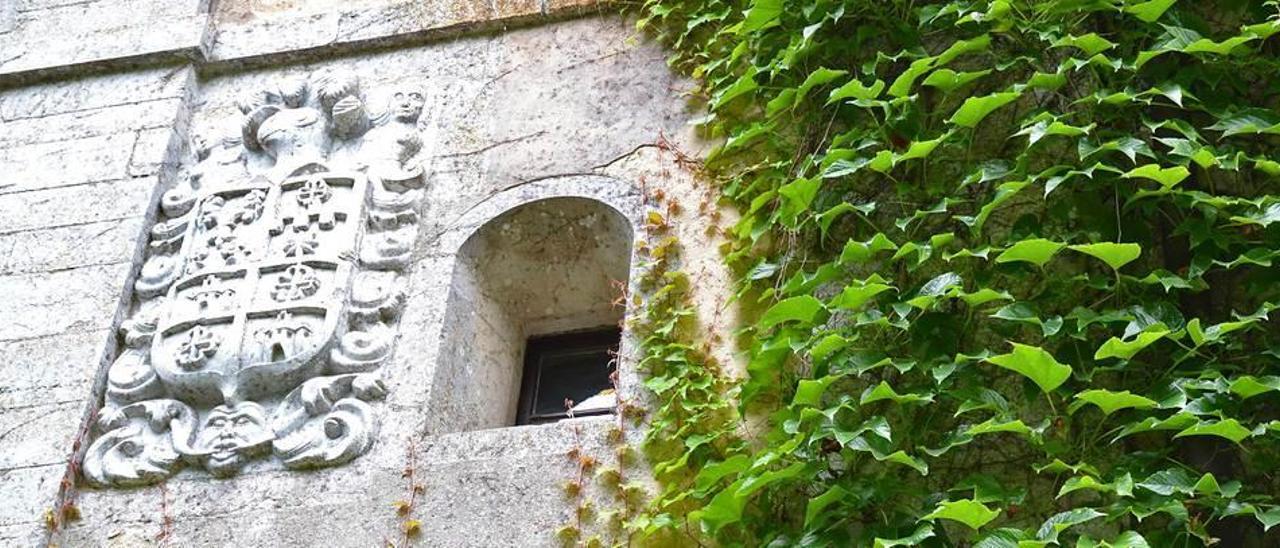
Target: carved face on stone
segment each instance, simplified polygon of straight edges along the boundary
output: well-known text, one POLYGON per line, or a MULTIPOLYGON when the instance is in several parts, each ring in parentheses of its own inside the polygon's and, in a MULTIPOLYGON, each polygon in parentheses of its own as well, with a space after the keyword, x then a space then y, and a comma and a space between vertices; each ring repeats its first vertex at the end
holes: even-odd
POLYGON ((273 438, 262 407, 252 402, 244 402, 232 407, 224 405, 213 408, 203 424, 195 445, 203 452, 207 452, 206 467, 213 473, 220 476, 227 476, 235 473, 262 447, 273 438))
POLYGON ((416 122, 421 115, 425 101, 423 94, 417 90, 406 88, 396 89, 390 99, 390 109, 392 118, 398 122, 411 123, 416 122))

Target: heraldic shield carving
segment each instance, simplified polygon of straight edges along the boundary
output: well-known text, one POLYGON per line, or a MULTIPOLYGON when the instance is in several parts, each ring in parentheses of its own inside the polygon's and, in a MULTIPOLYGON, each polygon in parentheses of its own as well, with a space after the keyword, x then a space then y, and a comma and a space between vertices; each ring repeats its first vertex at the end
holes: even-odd
POLYGON ((388 90, 385 109, 369 109, 354 75, 324 72, 251 93, 237 104, 241 115, 232 131, 193 143, 197 160, 161 198, 161 214, 152 229, 146 259, 135 281, 131 316, 122 324, 123 349, 108 371, 106 394, 83 465, 84 477, 98 486, 131 486, 157 482, 190 465, 222 477, 234 475, 254 459, 274 459, 287 468, 321 467, 345 463, 369 450, 377 434, 376 402, 386 396, 379 369, 392 350, 399 310, 403 304, 402 273, 418 233, 419 211, 427 178, 421 162, 423 93, 414 89, 388 90))

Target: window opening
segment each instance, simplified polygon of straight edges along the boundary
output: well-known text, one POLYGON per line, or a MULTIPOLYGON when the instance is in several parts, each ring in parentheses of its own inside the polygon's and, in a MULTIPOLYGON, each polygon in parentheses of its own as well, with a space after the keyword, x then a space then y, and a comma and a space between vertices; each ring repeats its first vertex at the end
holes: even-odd
POLYGON ((612 378, 616 365, 615 361, 620 339, 620 330, 615 327, 596 330, 530 338, 526 347, 524 372, 516 424, 539 424, 572 417, 612 413, 617 405, 612 378))

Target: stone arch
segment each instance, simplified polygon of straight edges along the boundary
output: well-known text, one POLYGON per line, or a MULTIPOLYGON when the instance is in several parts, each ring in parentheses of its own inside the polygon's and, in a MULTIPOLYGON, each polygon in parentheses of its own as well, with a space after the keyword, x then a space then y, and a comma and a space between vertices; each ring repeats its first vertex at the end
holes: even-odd
POLYGON ((617 181, 601 177, 584 177, 538 188, 522 188, 498 194, 472 209, 441 237, 441 248, 455 250, 428 407, 435 433, 504 427, 514 425, 526 342, 531 337, 622 324, 624 307, 613 302, 630 281, 634 235, 638 225, 639 196, 617 181))

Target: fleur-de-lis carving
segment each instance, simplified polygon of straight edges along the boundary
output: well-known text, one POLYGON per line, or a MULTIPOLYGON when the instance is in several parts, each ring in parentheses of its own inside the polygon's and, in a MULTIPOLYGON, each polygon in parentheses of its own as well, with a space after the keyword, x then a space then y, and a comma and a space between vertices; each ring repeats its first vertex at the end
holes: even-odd
POLYGON ((279 276, 271 294, 276 301, 283 302, 302 299, 315 294, 320 286, 320 282, 313 269, 303 264, 296 264, 287 268, 284 273, 279 276))
POLYGON ((327 184, 323 178, 308 178, 297 191, 295 195, 297 203, 306 210, 311 210, 317 208, 329 200, 332 196, 333 192, 331 187, 327 184))
POLYGON ((178 347, 175 360, 183 369, 192 370, 199 369, 217 351, 220 341, 216 334, 204 326, 196 326, 188 332, 186 339, 178 347))

